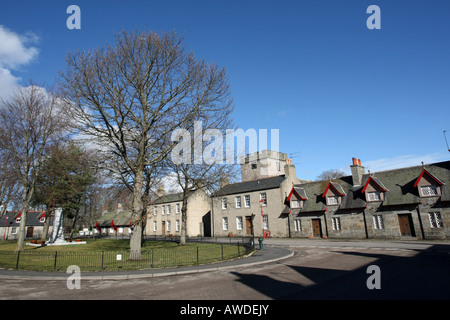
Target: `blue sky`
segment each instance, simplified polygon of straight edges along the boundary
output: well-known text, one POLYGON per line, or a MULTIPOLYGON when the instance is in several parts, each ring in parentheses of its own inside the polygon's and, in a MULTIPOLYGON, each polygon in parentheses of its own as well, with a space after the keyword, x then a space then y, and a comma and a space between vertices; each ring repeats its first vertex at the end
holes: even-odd
POLYGON ((252 1, 248 0, 120 1, 8 1, 0 4, 0 66, 0 83, 5 91, 7 84, 25 84, 30 77, 39 82, 54 83, 58 70, 64 69, 66 50, 88 49, 103 45, 107 41, 112 41, 114 32, 136 29, 158 31, 175 31, 184 36, 186 46, 199 58, 226 68, 233 94, 235 110, 234 119, 237 126, 243 129, 280 129, 280 151, 293 155, 298 177, 302 179, 314 179, 325 169, 342 169, 348 173, 352 157, 358 157, 370 171, 448 160, 450 155, 446 148, 443 130, 450 130, 450 2, 446 0, 425 1, 343 0, 252 1), (67 6, 77 4, 81 10, 81 30, 70 30, 66 28, 67 6), (370 30, 366 27, 367 7, 374 4, 381 8, 381 30, 370 30), (2 36, 16 36, 20 43, 2 41, 2 36))

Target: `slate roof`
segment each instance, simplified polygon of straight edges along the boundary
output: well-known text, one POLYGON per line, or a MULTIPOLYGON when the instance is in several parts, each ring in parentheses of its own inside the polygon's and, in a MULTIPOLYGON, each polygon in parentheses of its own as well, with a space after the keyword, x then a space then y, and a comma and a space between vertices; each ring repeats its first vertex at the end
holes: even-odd
MULTIPOLYGON (((352 176, 347 176, 332 180, 333 185, 339 185, 346 194, 342 199, 342 202, 339 208, 341 210, 360 209, 366 207, 365 196, 362 191, 369 177, 378 184, 386 189, 384 200, 381 205, 384 206, 394 206, 414 204, 420 204, 420 198, 418 188, 414 186, 423 169, 422 165, 411 167, 377 172, 370 174, 364 174, 361 185, 354 187, 352 184, 352 176)), ((303 189, 308 196, 308 200, 304 201, 303 206, 302 213, 324 211, 326 210, 326 199, 322 196, 328 185, 328 180, 311 182, 293 185, 297 189, 303 189)), ((445 202, 450 201, 450 190, 449 186, 450 180, 450 161, 429 164, 425 166, 426 170, 437 178, 442 182, 440 202, 445 202)))
POLYGON ((107 213, 103 215, 99 220, 98 218, 98 226, 101 227, 111 227, 112 220, 113 222, 114 220, 114 225, 118 227, 121 226, 130 226, 132 212, 127 210, 128 211, 122 211, 118 213, 107 213))
MULTIPOLYGON (((152 205, 158 204, 162 204, 176 202, 181 202, 183 199, 183 193, 181 192, 182 193, 171 194, 165 195, 160 197, 156 199, 152 202, 152 205)), ((188 195, 188 198, 194 191, 195 193, 195 190, 191 190, 188 195)))
POLYGON ((248 181, 237 183, 229 184, 223 187, 216 191, 213 195, 215 197, 228 195, 245 193, 249 192, 279 188, 281 184, 285 179, 285 175, 278 176, 248 181))
MULTIPOLYGON (((7 226, 8 227, 18 227, 20 223, 15 221, 15 217, 19 215, 21 211, 7 211, 4 216, 0 218, 0 227, 5 227, 6 224, 7 226)), ((27 213, 27 217, 26 226, 43 226, 45 222, 39 222, 41 215, 45 213, 44 211, 30 211, 27 213)))

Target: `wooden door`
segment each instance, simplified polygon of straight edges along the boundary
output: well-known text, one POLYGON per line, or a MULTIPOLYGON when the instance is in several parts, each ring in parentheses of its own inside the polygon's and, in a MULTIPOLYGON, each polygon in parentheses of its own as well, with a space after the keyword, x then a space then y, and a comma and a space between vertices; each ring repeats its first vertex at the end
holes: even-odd
POLYGON ((322 237, 321 224, 321 223, 320 219, 313 219, 311 220, 312 224, 313 237, 322 237))
POLYGON ((27 233, 26 237, 29 238, 33 237, 34 227, 28 227, 27 229, 27 233))
POLYGON ((164 221, 162 221, 162 235, 165 235, 166 227, 166 222, 164 221))
POLYGON ((413 226, 411 214, 399 214, 398 217, 399 222, 400 232, 402 236, 415 236, 415 234, 413 226))
POLYGON ((251 216, 244 217, 246 218, 246 234, 248 235, 252 235, 252 220, 251 216))

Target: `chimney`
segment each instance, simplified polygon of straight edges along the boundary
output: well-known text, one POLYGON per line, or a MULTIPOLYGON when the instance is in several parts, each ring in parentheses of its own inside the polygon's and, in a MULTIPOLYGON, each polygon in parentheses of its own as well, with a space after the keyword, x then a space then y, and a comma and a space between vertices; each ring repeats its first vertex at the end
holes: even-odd
POLYGON ((291 182, 298 183, 299 181, 297 177, 295 164, 294 166, 292 163, 292 160, 290 159, 286 159, 286 164, 284 165, 284 169, 285 177, 289 179, 291 182))
POLYGON ((220 188, 222 188, 227 185, 229 184, 229 179, 225 173, 223 173, 221 179, 220 177, 219 182, 220 188))
POLYGON ((361 160, 356 158, 352 158, 353 162, 354 163, 350 166, 351 168, 353 182, 353 186, 357 186, 361 185, 362 181, 363 174, 365 173, 365 166, 364 168, 361 164, 361 160))
POLYGON ((162 185, 160 186, 159 187, 156 192, 156 194, 158 197, 162 197, 162 196, 166 195, 166 193, 163 186, 162 185))
POLYGON ((116 213, 117 214, 123 211, 123 207, 121 203, 118 203, 116 213))

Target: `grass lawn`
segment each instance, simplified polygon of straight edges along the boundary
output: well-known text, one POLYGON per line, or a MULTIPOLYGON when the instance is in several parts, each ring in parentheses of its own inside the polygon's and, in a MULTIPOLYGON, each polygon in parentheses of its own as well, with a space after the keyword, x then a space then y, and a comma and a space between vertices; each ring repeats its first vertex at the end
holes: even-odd
POLYGON ((245 249, 236 245, 211 243, 187 243, 184 247, 175 242, 163 241, 146 241, 142 247, 141 260, 130 259, 129 240, 99 239, 87 239, 87 244, 36 247, 25 245, 19 256, 16 251, 16 241, 0 241, 0 268, 48 271, 65 271, 69 265, 78 265, 82 271, 123 270, 181 266, 208 263, 235 258, 245 253, 245 249))

